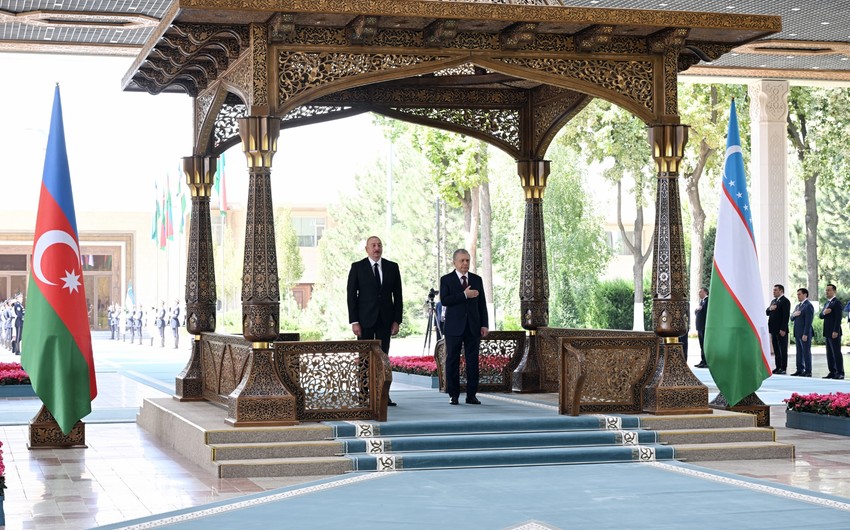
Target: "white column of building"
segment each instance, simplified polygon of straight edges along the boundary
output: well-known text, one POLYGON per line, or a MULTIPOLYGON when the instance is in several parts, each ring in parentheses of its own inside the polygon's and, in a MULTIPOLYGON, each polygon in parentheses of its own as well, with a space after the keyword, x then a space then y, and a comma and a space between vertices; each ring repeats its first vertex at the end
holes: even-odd
POLYGON ((751 197, 756 244, 759 259, 762 282, 762 291, 767 302, 772 298, 772 286, 778 283, 784 285, 787 293, 793 293, 795 289, 787 285, 789 240, 788 214, 787 138, 786 129, 787 125, 789 82, 784 80, 760 80, 749 85, 752 147, 751 171, 752 178, 751 197))

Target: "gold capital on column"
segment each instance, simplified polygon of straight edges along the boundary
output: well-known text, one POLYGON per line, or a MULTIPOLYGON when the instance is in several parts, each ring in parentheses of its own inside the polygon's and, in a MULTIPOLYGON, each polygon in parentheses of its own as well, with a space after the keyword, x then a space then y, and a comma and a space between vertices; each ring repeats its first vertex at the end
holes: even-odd
POLYGON ((268 116, 252 116, 238 119, 240 137, 242 142, 243 150, 247 158, 248 168, 271 168, 273 156, 276 152, 281 123, 279 118, 268 116))
POLYGON ((522 186, 525 193, 526 199, 542 199, 544 194, 545 189, 550 168, 550 161, 542 160, 519 160, 517 163, 518 173, 520 177, 522 186))
POLYGON ((196 156, 183 157, 183 169, 192 197, 210 197, 217 168, 217 157, 203 156, 194 155, 196 156))
POLYGON ((655 161, 659 176, 664 175, 675 177, 679 175, 679 166, 684 154, 684 149, 688 139, 689 126, 679 125, 657 125, 648 128, 649 139, 652 149, 652 156, 655 161))

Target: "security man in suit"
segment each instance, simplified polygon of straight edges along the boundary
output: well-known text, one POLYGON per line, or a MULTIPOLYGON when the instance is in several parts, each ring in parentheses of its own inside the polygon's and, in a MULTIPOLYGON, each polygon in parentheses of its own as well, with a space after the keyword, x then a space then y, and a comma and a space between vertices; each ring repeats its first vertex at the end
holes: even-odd
POLYGON ((836 285, 829 283, 825 289, 825 295, 828 300, 819 314, 819 318, 823 320, 823 332, 826 345, 827 361, 829 372, 824 378, 829 379, 844 379, 844 372, 843 359, 841 351, 842 325, 842 304, 836 297, 836 285))
POLYGON ((701 287, 698 292, 700 297, 700 302, 698 306, 695 310, 695 325, 698 335, 698 339, 700 347, 700 351, 701 359, 700 363, 694 366, 701 368, 707 368, 708 366, 705 359, 704 348, 704 338, 706 325, 706 321, 708 309, 708 289, 705 287, 701 287))
POLYGON ((787 367, 788 339, 790 311, 790 302, 784 294, 784 286, 780 284, 776 284, 773 288, 773 295, 774 297, 766 311, 768 318, 768 328, 771 338, 775 359, 776 368, 771 373, 780 375, 786 374, 787 367))
MULTIPOLYGON (((403 315, 402 282, 398 265, 394 262, 382 258, 383 247, 381 239, 376 236, 372 236, 367 239, 365 248, 367 257, 352 264, 349 272, 347 286, 347 302, 349 319, 354 335, 360 340, 368 340, 377 339, 381 341, 383 352, 388 355, 391 337, 398 334, 403 315)), ((387 405, 396 406, 390 398, 387 405)))
POLYGON ((812 325, 814 313, 814 307, 808 299, 809 294, 807 288, 799 288, 797 292, 798 303, 794 310, 791 314, 790 319, 794 324, 793 332, 796 344, 796 371, 790 375, 794 376, 811 377, 812 370, 811 346, 813 335, 813 329, 812 325))
POLYGON ((482 277, 469 272, 470 254, 464 249, 458 249, 453 254, 453 263, 456 269, 440 278, 440 300, 446 311, 444 326, 446 353, 446 388, 449 395, 451 405, 459 405, 460 383, 459 374, 461 349, 463 349, 467 375, 466 404, 481 404, 476 395, 479 382, 479 352, 480 340, 488 334, 488 315, 482 277))

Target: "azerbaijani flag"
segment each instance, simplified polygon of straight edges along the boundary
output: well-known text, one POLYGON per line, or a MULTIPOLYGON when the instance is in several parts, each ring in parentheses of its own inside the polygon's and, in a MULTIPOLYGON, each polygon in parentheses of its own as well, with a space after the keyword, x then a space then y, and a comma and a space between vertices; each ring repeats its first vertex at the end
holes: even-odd
POLYGON ((731 106, 723 175, 714 256, 709 294, 710 306, 706 318, 704 349, 710 372, 718 388, 730 406, 734 406, 747 396, 756 391, 771 374, 767 356, 770 346, 766 319, 764 315, 760 273, 756 249, 735 105, 734 99, 731 106))
POLYGON ((91 337, 89 327, 81 259, 65 140, 59 88, 56 86, 39 201, 26 303, 26 323, 23 333, 22 365, 30 377, 34 390, 54 417, 63 433, 67 435, 78 421, 91 412, 91 402, 97 394, 91 337))
POLYGON ((151 239, 158 242, 159 228, 161 214, 158 195, 158 187, 155 181, 154 183, 155 187, 155 210, 152 223, 152 228, 151 239))

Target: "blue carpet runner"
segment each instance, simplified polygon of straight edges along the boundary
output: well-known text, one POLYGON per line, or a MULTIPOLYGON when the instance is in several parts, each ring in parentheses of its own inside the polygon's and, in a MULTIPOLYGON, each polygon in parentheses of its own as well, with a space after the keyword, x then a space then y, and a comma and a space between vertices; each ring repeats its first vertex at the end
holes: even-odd
POLYGON ((341 442, 356 471, 394 471, 401 470, 488 467, 646 461, 674 459, 674 448, 659 444, 655 431, 640 430, 639 418, 627 416, 546 416, 538 417, 469 420, 409 421, 390 423, 350 422, 331 422, 337 441, 341 442))

